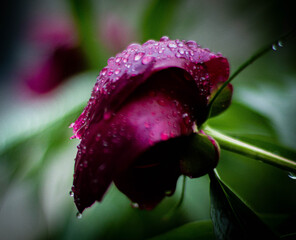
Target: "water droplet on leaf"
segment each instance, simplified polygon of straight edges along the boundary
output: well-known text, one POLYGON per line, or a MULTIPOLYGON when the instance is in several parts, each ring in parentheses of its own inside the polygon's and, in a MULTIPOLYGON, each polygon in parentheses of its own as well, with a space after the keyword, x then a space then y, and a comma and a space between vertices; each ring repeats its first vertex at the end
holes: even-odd
POLYGON ((74 197, 74 192, 71 190, 69 193, 70 196, 73 197, 74 197))
POLYGON ((276 44, 274 44, 273 43, 272 48, 275 52, 277 49, 277 48, 276 44))
POLYGON ((279 47, 283 47, 284 45, 282 41, 278 41, 278 45, 279 47))
POLYGON ((76 217, 77 219, 81 219, 82 218, 82 214, 79 212, 77 212, 76 217))
POLYGON ((288 177, 294 180, 296 180, 296 174, 291 172, 289 172, 288 175, 288 177))

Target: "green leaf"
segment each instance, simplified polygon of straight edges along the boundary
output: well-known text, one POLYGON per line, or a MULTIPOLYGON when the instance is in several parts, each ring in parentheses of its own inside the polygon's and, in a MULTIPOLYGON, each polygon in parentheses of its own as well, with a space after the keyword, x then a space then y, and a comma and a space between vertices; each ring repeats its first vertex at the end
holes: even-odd
POLYGON ((143 38, 144 41, 150 39, 158 39, 163 36, 168 34, 168 31, 174 14, 177 9, 180 2, 179 0, 152 0, 147 8, 146 12, 144 14, 143 19, 141 25, 142 34, 143 38))
POLYGON ((274 128, 269 119, 264 116, 256 111, 245 105, 237 102, 233 101, 230 107, 224 112, 220 115, 212 118, 207 121, 207 124, 226 133, 245 134, 254 134, 266 136, 275 139, 276 137, 276 133, 274 128))
POLYGON ((250 208, 246 206, 242 200, 234 193, 218 178, 216 174, 212 173, 210 174, 211 182, 210 188, 211 200, 211 216, 213 221, 215 236, 216 234, 217 239, 259 239, 278 239, 275 235, 260 219, 250 208))
MULTIPOLYGON (((209 103, 211 104, 210 113, 210 117, 213 117, 218 115, 224 111, 230 106, 232 98, 233 89, 231 85, 229 85, 225 87, 216 98, 214 101, 215 102, 209 103)), ((214 98, 219 88, 219 85, 216 90, 215 90, 211 93, 211 97, 210 101, 214 98)))
POLYGON ((180 227, 174 229, 161 235, 154 237, 148 240, 193 240, 197 239, 202 240, 208 240, 215 239, 215 236, 213 230, 213 226, 211 221, 196 221, 198 222, 194 222, 188 223, 180 227))

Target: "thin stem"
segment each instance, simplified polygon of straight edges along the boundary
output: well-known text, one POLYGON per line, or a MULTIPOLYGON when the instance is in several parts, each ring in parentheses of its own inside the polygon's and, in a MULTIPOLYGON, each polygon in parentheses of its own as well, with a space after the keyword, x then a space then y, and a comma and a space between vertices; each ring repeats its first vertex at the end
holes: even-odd
POLYGON ((183 203, 185 194, 186 182, 187 177, 184 175, 183 174, 183 178, 182 189, 181 196, 179 201, 175 208, 176 211, 182 204, 183 203))
POLYGON ((262 149, 252 145, 225 135, 217 131, 210 128, 210 127, 206 126, 204 130, 204 131, 215 139, 219 144, 221 148, 232 152, 238 153, 256 160, 260 160, 261 161, 275 166, 286 170, 296 172, 296 162, 262 149))
POLYGON ((268 52, 273 49, 274 51, 275 46, 279 46, 282 47, 284 43, 288 40, 289 37, 296 33, 296 28, 294 28, 294 29, 283 36, 279 39, 275 41, 274 41, 270 44, 269 44, 262 48, 253 55, 245 62, 241 65, 239 67, 229 78, 226 82, 224 82, 222 86, 219 88, 214 96, 211 100, 208 106, 209 111, 209 115, 210 117, 211 110, 214 102, 225 87, 240 73, 246 68, 250 65, 256 60, 268 52))

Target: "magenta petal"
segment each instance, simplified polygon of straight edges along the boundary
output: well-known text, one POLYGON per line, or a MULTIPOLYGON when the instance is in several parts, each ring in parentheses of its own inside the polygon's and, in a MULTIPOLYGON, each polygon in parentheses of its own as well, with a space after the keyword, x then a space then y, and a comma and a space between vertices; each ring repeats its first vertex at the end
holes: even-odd
MULTIPOLYGON (((117 113, 111 113, 105 112, 103 120, 91 125, 83 136, 79 148, 76 159, 73 190, 76 205, 80 212, 94 203, 101 200, 112 180, 122 178, 128 169, 138 158, 142 154, 156 144, 176 137, 190 134, 192 131, 194 120, 192 113, 194 109, 188 107, 194 99, 194 94, 195 90, 189 81, 181 81, 176 71, 172 69, 155 74, 149 81, 134 93, 117 113), (171 70, 174 74, 170 74, 171 70), (177 88, 180 88, 177 93, 177 88)), ((155 194, 150 196, 151 201, 147 202, 150 207, 154 206, 152 202, 156 203, 161 200, 168 189, 173 192, 179 172, 176 168, 176 164, 169 179, 155 194)), ((172 167, 162 163, 159 169, 166 169, 172 167)), ((154 167, 153 171, 160 176, 160 170, 154 167)), ((164 162, 169 161, 169 156, 164 162)))
POLYGON ((172 195, 175 191, 177 179, 181 174, 179 164, 179 156, 167 141, 156 145, 140 156, 135 163, 131 166, 123 173, 117 177, 114 181, 118 189, 122 192, 136 205, 140 208, 149 210, 154 208, 164 197, 172 195))
POLYGON ((196 94, 200 98, 196 104, 203 105, 207 105, 210 94, 213 88, 219 83, 227 80, 229 73, 229 64, 227 59, 218 54, 214 54, 207 49, 203 49, 193 41, 169 40, 166 36, 158 42, 150 40, 142 45, 136 44, 132 44, 125 50, 121 53, 117 54, 115 58, 108 59, 108 66, 103 69, 98 77, 88 104, 81 115, 73 125, 74 137, 80 138, 91 124, 93 120, 96 122, 102 120, 104 112, 115 112, 135 89, 146 81, 152 74, 161 70, 175 67, 185 70, 195 82, 198 90, 196 94))

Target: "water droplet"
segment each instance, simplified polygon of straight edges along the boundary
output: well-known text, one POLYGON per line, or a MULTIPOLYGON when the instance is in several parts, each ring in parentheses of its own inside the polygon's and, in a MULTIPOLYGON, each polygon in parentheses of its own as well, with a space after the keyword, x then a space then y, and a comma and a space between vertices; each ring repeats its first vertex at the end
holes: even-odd
POLYGON ((98 133, 95 140, 98 142, 101 138, 101 134, 99 133, 98 133))
POLYGON ((288 177, 294 180, 296 180, 296 174, 292 172, 289 172, 288 175, 288 177))
POLYGON ((110 65, 114 62, 114 57, 109 58, 107 61, 109 66, 110 65))
POLYGON ((106 166, 107 165, 103 164, 99 166, 99 170, 103 171, 106 167, 106 166))
POLYGON ((133 43, 131 44, 126 48, 129 49, 137 49, 141 47, 141 45, 137 43, 133 43))
POLYGON ((184 49, 180 48, 178 51, 181 55, 184 54, 184 49))
POLYGON ((114 73, 117 75, 120 73, 120 69, 116 69, 114 73))
POLYGON ((165 36, 161 37, 160 40, 161 42, 170 40, 169 37, 165 36))
POLYGON ((134 57, 134 61, 138 61, 146 54, 144 52, 141 52, 137 53, 134 57))
POLYGON ((113 74, 113 70, 111 68, 108 73, 108 76, 111 76, 113 74))
POLYGON ((103 68, 101 71, 101 75, 104 76, 106 73, 108 69, 107 68, 103 68))
POLYGON ((272 48, 275 52, 277 50, 277 46, 278 45, 274 44, 273 43, 272 48))
POLYGON ((137 203, 131 203, 131 206, 134 208, 139 208, 139 204, 137 203))
POLYGON ((169 43, 168 46, 170 48, 177 48, 177 45, 174 43, 169 43))
POLYGON ((82 214, 79 212, 77 212, 76 217, 77 219, 81 219, 82 218, 82 214))
POLYGON ((105 121, 106 120, 109 120, 110 119, 112 114, 110 113, 112 112, 105 112, 103 117, 105 121))
POLYGON ((144 58, 143 56, 142 63, 143 64, 145 64, 143 65, 150 63, 153 59, 153 57, 151 56, 145 56, 144 58))
POLYGON ((196 42, 192 40, 188 40, 186 43, 187 46, 192 47, 197 47, 197 43, 196 42))
POLYGON ((158 102, 157 103, 161 106, 166 106, 166 103, 164 99, 160 99, 156 101, 158 102))
POLYGON ((165 141, 166 140, 168 140, 169 136, 168 134, 163 132, 162 134, 161 132, 161 139, 165 141))
POLYGON ((121 61, 121 57, 117 57, 115 60, 116 63, 119 63, 121 61))
POLYGON ((69 193, 70 196, 73 197, 74 197, 74 192, 71 190, 69 193))
POLYGON ((284 45, 282 41, 278 41, 278 45, 279 47, 283 47, 284 45))

